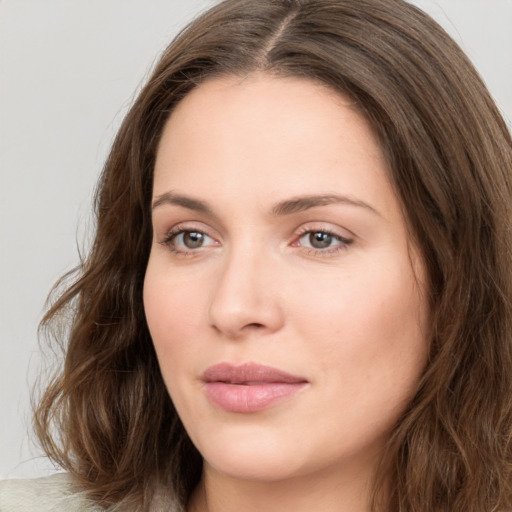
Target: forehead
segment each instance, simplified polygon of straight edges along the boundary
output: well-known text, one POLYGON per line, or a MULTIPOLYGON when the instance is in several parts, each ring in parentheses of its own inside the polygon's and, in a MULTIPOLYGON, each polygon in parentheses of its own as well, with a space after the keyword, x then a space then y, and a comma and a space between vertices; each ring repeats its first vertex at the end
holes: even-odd
POLYGON ((286 192, 290 196, 308 193, 341 193, 365 196, 364 201, 377 201, 394 196, 387 179, 387 165, 382 151, 367 121, 354 108, 349 98, 311 80, 279 77, 258 73, 243 79, 239 77, 226 77, 211 79, 196 88, 178 104, 166 124, 158 150, 155 168, 154 196, 164 193, 171 189, 194 190, 197 194, 209 197, 224 198, 236 195, 248 198, 256 196, 262 201, 286 192))

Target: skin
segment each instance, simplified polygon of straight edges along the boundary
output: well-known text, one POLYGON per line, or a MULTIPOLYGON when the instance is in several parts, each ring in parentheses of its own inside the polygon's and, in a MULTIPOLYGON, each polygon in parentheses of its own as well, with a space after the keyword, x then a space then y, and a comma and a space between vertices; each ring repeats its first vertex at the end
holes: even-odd
POLYGON ((425 294, 423 265, 410 239, 400 205, 389 181, 384 155, 367 122, 344 97, 312 81, 257 73, 245 78, 231 77, 211 79, 194 90, 176 108, 167 123, 158 150, 155 168, 153 215, 154 238, 145 279, 144 294, 145 311, 166 386, 189 435, 205 460, 203 476, 189 503, 189 511, 367 511, 372 474, 389 432, 415 391, 426 363, 428 315, 425 294), (246 414, 224 411, 208 399, 201 376, 208 367, 222 362, 263 364, 306 378, 307 384, 298 392, 258 412, 246 414), (330 204, 293 203, 298 197, 340 196, 330 204), (200 201, 207 211, 190 201, 175 200, 177 195, 200 201))

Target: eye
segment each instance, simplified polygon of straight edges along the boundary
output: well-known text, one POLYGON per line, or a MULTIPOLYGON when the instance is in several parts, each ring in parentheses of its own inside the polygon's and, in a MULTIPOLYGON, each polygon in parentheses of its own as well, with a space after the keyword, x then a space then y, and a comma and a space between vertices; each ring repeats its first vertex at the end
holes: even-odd
POLYGON ((332 246, 333 242, 338 242, 335 236, 325 232, 318 231, 314 232, 310 232, 304 235, 300 239, 302 245, 308 246, 317 249, 324 249, 328 248, 332 246))
POLYGON ((162 243, 162 244, 167 246, 172 252, 185 255, 199 250, 207 246, 217 245, 216 241, 205 233, 201 231, 192 229, 184 229, 177 227, 170 232, 162 243))
POLYGON ((328 254, 337 252, 344 249, 353 242, 352 240, 341 236, 341 235, 325 230, 307 230, 302 233, 298 239, 298 243, 295 244, 304 248, 315 252, 316 253, 326 253, 328 254))
POLYGON ((185 247, 188 249, 196 249, 202 247, 207 242, 210 237, 201 232, 195 231, 183 231, 173 237, 173 240, 176 245, 180 245, 185 247))

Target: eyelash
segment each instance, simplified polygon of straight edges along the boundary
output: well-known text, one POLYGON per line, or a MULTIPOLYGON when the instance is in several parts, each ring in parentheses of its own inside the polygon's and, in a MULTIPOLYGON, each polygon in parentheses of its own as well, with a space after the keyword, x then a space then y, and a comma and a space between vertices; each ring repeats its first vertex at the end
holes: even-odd
MULTIPOLYGON (((319 249, 312 247, 300 246, 308 255, 319 256, 331 256, 347 249, 347 247, 353 243, 353 239, 348 239, 333 231, 325 228, 315 229, 305 227, 300 229, 298 233, 294 236, 294 241, 290 245, 298 248, 300 239, 308 234, 321 233, 331 237, 338 241, 337 245, 323 249, 319 249)), ((202 247, 195 249, 183 250, 177 249, 174 243, 177 237, 186 233, 196 233, 212 239, 208 234, 201 230, 189 226, 177 225, 169 231, 164 239, 159 243, 167 247, 175 256, 182 257, 192 257, 196 255, 202 247)))
POLYGON ((180 235, 187 233, 195 233, 203 235, 209 238, 212 238, 203 231, 199 229, 194 229, 193 227, 187 226, 178 225, 174 227, 167 233, 165 238, 160 243, 168 248, 175 256, 182 257, 190 257, 195 255, 199 250, 188 249, 190 250, 178 250, 174 244, 175 239, 180 235))
MULTIPOLYGON (((300 229, 296 236, 296 240, 298 241, 306 235, 316 233, 321 233, 329 236, 337 240, 339 243, 333 247, 331 247, 324 249, 317 249, 313 247, 308 247, 302 246, 302 249, 307 252, 308 255, 319 256, 330 256, 335 255, 347 249, 347 247, 353 243, 353 239, 346 238, 331 230, 324 228, 315 229, 310 227, 305 227, 300 229)), ((291 246, 296 246, 294 241, 291 246)))

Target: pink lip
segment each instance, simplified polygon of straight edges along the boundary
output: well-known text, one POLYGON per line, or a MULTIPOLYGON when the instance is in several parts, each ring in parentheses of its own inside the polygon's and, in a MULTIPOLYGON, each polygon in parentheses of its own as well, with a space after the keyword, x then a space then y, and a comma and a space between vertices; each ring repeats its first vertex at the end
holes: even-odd
POLYGON ((248 363, 238 366, 234 366, 227 363, 222 363, 208 368, 202 376, 208 398, 216 405, 229 412, 248 413, 256 412, 265 409, 271 405, 292 395, 307 385, 308 381, 302 377, 296 376, 271 367, 252 363, 248 363))

